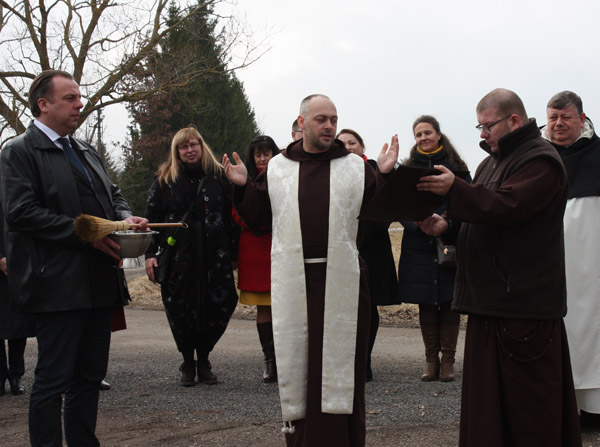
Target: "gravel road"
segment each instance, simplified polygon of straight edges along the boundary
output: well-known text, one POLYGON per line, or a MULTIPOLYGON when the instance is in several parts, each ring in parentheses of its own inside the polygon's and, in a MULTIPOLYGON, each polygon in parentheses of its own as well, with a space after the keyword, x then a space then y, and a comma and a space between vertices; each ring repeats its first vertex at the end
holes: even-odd
MULTIPOLYGON (((103 446, 115 447, 186 446, 283 446, 276 384, 263 384, 261 378, 261 353, 254 321, 233 318, 225 334, 211 355, 214 371, 221 382, 215 386, 203 385, 187 388, 180 387, 177 382, 180 359, 163 312, 129 307, 127 311, 128 330, 114 333, 107 379, 112 385, 112 389, 101 393, 97 433, 103 446)), ((367 384, 367 446, 457 446, 460 405, 460 378, 464 332, 460 333, 457 363, 458 380, 452 383, 420 382, 423 359, 420 331, 414 328, 381 327, 373 356, 374 381, 367 384)), ((0 399, 0 429, 3 447, 22 447, 28 445, 27 422, 27 396, 13 396, 9 393, 0 399)), ((30 340, 26 352, 26 374, 24 379, 27 389, 31 387, 36 351, 36 340, 30 340)), ((600 430, 584 433, 585 447, 600 445, 600 430)))

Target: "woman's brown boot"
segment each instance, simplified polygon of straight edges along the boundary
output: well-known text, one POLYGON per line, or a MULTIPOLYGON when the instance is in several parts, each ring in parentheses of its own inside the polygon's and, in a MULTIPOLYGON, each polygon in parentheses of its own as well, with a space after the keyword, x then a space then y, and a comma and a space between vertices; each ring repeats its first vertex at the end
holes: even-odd
POLYGON ((421 378, 422 381, 427 382, 433 381, 438 379, 440 368, 440 363, 438 362, 427 362, 426 364, 425 371, 421 378))
POLYGON ((426 366, 425 371, 420 380, 427 382, 437 380, 439 376, 440 363, 439 356, 440 346, 439 327, 436 325, 421 325, 421 331, 425 347, 426 361, 426 366))
POLYGON ((442 354, 441 363, 440 381, 445 382, 450 382, 454 380, 455 376, 454 370, 455 356, 458 335, 459 333, 460 323, 456 324, 442 324, 440 329, 441 329, 440 337, 442 354))

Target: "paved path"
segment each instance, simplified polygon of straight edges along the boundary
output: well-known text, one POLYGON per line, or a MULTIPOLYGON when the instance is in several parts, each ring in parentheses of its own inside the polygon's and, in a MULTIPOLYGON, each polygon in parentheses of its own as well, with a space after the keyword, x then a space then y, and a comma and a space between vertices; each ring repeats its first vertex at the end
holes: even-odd
MULTIPOLYGON (((178 385, 180 357, 173 341, 164 312, 127 308, 128 330, 114 333, 107 381, 112 382, 112 390, 101 393, 100 411, 97 431, 103 446, 133 447, 172 446, 255 446, 270 447, 283 446, 277 388, 275 384, 263 384, 261 377, 262 356, 254 321, 233 319, 211 356, 214 370, 220 382, 217 386, 199 385, 187 389, 178 385)), ((379 333, 373 358, 374 381, 367 384, 367 446, 451 447, 457 445, 460 401, 460 377, 464 332, 460 334, 457 361, 458 380, 452 383, 424 383, 419 380, 423 365, 423 348, 419 329, 410 328, 382 327, 379 333)), ((3 435, 2 447, 21 447, 28 445, 27 426, 27 396, 6 395, 0 398, 0 431, 3 435)), ((36 354, 36 340, 30 340, 26 352, 26 374, 23 381, 30 390, 36 354)), ((600 433, 590 433, 586 446, 600 445, 600 433)))

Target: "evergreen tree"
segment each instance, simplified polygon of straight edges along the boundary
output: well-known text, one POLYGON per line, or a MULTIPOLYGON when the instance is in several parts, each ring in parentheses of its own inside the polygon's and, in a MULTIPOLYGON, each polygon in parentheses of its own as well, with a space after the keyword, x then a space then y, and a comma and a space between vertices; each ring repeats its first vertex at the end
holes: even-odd
MULTIPOLYGON (((250 140, 258 133, 254 113, 249 104, 242 85, 234 74, 227 71, 225 62, 227 55, 220 43, 215 31, 217 24, 209 4, 204 13, 192 16, 169 34, 163 42, 162 66, 156 70, 168 76, 175 67, 194 64, 196 72, 206 73, 181 89, 173 90, 172 102, 179 106, 174 112, 171 121, 171 127, 175 131, 190 124, 195 125, 216 154, 245 148, 250 140)), ((182 14, 175 5, 169 11, 171 22, 175 23, 181 20, 182 14)))
POLYGON ((195 126, 218 157, 225 152, 244 150, 251 139, 259 133, 254 114, 246 96, 242 84, 232 72, 228 72, 226 67, 227 53, 220 43, 216 30, 217 23, 212 12, 211 2, 198 2, 206 5, 203 13, 189 16, 174 3, 169 9, 169 25, 176 25, 164 38, 154 54, 147 59, 143 69, 131 74, 133 88, 139 86, 147 89, 148 84, 164 84, 166 79, 173 80, 183 72, 188 73, 185 82, 180 82, 181 87, 158 92, 129 108, 135 124, 130 129, 131 147, 125 149, 125 169, 119 179, 119 184, 133 209, 143 215, 147 193, 156 169, 169 155, 171 138, 178 130, 191 124, 195 126))

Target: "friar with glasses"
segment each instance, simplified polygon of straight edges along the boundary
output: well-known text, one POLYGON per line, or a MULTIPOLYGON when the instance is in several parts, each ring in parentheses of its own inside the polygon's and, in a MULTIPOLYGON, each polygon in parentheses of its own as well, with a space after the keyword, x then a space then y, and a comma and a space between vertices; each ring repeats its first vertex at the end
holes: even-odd
MULTIPOLYGON (((566 333, 563 318, 566 313, 566 289, 563 232, 563 218, 568 192, 567 175, 559 155, 552 145, 542 138, 535 119, 528 119, 523 102, 513 91, 496 89, 484 96, 477 105, 477 129, 483 141, 479 144, 489 155, 478 167, 471 185, 442 166, 436 166, 442 175, 424 177, 417 186, 419 190, 449 196, 448 217, 462 222, 457 241, 458 260, 453 309, 469 316, 466 335, 461 406, 459 447, 502 446, 582 446, 566 333)), ((447 228, 447 222, 435 214, 421 223, 423 230, 431 234, 439 234, 447 228)))
MULTIPOLYGON (((226 175, 234 184, 234 203, 239 214, 251 228, 260 228, 272 223, 271 273, 271 300, 281 406, 288 446, 335 447, 365 446, 365 380, 370 313, 370 302, 365 265, 358 253, 359 215, 362 208, 375 193, 383 179, 372 167, 346 149, 341 141, 335 139, 338 115, 335 104, 325 95, 312 95, 302 100, 298 122, 305 138, 291 144, 279 155, 271 159, 264 172, 253 182, 248 180, 248 174, 238 155, 233 153, 236 165, 231 164, 228 155, 223 156, 226 175)), ((378 159, 379 170, 386 173, 392 170, 398 156, 397 136, 393 136, 390 148, 386 143, 378 159)))
POLYGON ((569 311, 565 319, 565 323, 571 348, 571 359, 577 402, 583 424, 600 426, 600 319, 600 300, 598 296, 600 249, 600 239, 597 234, 600 215, 600 140, 591 121, 584 112, 581 98, 570 90, 556 93, 549 101, 547 107, 547 126, 543 127, 542 136, 550 141, 558 151, 566 168, 569 184, 569 194, 564 218, 567 288, 569 311))

